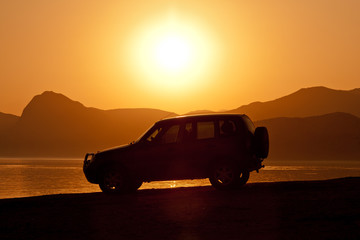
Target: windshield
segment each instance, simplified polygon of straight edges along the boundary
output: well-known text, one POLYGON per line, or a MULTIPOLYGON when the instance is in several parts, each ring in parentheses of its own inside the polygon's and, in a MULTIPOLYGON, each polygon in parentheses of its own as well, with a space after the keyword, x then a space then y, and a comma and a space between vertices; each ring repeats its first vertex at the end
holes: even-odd
POLYGON ((150 133, 150 131, 154 126, 156 124, 154 124, 144 132, 138 139, 134 141, 136 143, 140 141, 141 141, 141 139, 145 137, 145 134, 146 136, 149 131, 150 133))

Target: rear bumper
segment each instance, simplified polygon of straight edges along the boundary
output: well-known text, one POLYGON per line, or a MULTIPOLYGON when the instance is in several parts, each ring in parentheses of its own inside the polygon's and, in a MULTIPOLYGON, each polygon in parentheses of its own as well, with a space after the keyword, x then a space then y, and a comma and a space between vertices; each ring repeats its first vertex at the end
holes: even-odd
POLYGON ((251 165, 250 163, 248 167, 249 172, 253 171, 257 171, 257 173, 260 169, 265 167, 266 166, 262 164, 264 160, 264 159, 259 158, 255 158, 251 161, 251 165))

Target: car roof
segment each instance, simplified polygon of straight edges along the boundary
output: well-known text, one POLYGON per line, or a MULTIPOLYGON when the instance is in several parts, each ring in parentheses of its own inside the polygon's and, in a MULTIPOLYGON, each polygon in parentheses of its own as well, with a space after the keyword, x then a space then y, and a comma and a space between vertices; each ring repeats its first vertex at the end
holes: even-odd
POLYGON ((166 118, 158 121, 157 124, 164 123, 175 122, 185 120, 192 120, 211 119, 211 118, 218 119, 224 117, 241 117, 239 118, 248 117, 244 114, 240 114, 222 113, 215 113, 211 114, 205 114, 187 115, 182 115, 174 117, 166 118))

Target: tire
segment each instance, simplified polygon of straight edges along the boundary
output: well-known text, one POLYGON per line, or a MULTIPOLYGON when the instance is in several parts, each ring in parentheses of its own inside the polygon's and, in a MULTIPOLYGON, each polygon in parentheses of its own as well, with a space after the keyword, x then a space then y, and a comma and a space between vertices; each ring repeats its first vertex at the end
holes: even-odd
POLYGON ((118 167, 119 168, 109 168, 105 170, 103 176, 102 181, 99 185, 101 190, 105 193, 124 193, 128 191, 129 187, 129 180, 127 176, 127 175, 123 169, 118 167))
POLYGON ((249 179, 250 174, 248 170, 244 170, 242 171, 241 171, 238 179, 237 186, 240 187, 246 184, 249 179))
POLYGON ((209 178, 211 185, 217 189, 223 190, 227 190, 235 188, 238 183, 239 172, 235 169, 237 169, 233 164, 225 163, 219 163, 214 167, 210 177, 209 178))
POLYGON ((255 129, 254 138, 254 148, 255 153, 258 158, 267 158, 269 151, 269 138, 268 131, 266 127, 258 127, 255 129))

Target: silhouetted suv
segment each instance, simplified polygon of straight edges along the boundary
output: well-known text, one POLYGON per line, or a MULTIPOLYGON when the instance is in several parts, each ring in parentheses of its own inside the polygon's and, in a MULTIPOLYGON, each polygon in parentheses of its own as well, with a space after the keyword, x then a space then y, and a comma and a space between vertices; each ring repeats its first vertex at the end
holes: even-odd
POLYGON ((229 189, 245 184, 248 180, 250 171, 258 170, 263 167, 262 160, 267 157, 269 145, 267 128, 263 127, 255 128, 253 123, 246 115, 232 114, 211 114, 209 115, 196 115, 171 118, 158 121, 136 141, 128 145, 93 153, 86 154, 83 167, 86 178, 89 182, 99 184, 102 192, 127 192, 137 190, 143 182, 153 181, 208 178, 214 187, 220 189, 229 189))

